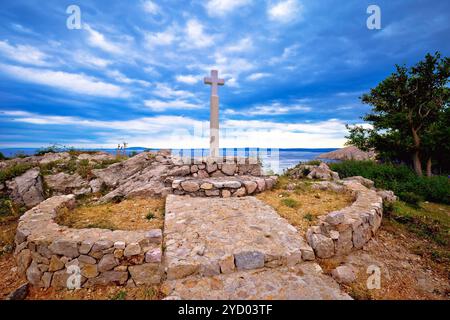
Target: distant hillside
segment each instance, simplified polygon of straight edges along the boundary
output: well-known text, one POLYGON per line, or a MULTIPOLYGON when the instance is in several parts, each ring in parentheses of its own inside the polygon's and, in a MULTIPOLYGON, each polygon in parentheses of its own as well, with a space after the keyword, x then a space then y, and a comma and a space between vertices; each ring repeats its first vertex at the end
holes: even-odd
POLYGON ((347 147, 330 152, 321 154, 315 158, 321 159, 344 160, 374 160, 376 155, 374 151, 365 152, 354 146, 347 147))

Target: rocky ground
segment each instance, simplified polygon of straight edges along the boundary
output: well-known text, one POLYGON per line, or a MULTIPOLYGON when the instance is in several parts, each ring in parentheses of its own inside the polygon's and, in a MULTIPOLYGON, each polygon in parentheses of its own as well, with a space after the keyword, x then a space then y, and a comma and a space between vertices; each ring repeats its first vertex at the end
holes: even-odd
MULTIPOLYGON (((369 242, 362 250, 353 252, 344 259, 337 258, 318 261, 325 275, 331 276, 331 270, 340 265, 347 265, 355 269, 356 282, 349 284, 341 284, 341 289, 355 299, 450 299, 449 270, 448 263, 434 261, 432 257, 426 253, 422 255, 417 254, 417 246, 423 246, 427 248, 433 245, 421 238, 386 221, 381 227, 376 237, 369 242), (365 285, 368 277, 367 266, 373 264, 381 266, 382 273, 381 282, 381 289, 368 290, 365 285)), ((74 292, 66 290, 42 289, 31 288, 27 299, 129 299, 161 299, 168 293, 167 287, 130 288, 114 287, 99 287, 94 289, 81 289, 74 292)), ((25 282, 24 277, 17 274, 15 262, 12 254, 3 254, 0 258, 0 299, 4 299, 11 291, 25 282)), ((184 284, 194 286, 195 281, 209 281, 210 286, 218 285, 223 286, 220 282, 212 280, 201 280, 195 279, 184 284)), ((235 273, 235 277, 239 280, 239 274, 235 273)), ((244 285, 246 281, 240 280, 244 285)), ((265 298, 271 298, 268 294, 265 298)))
POLYGON ((373 300, 388 299, 450 299, 450 271, 448 262, 437 262, 428 254, 418 254, 417 247, 422 246, 430 249, 434 246, 428 241, 393 225, 388 222, 384 222, 376 237, 369 242, 362 250, 352 252, 348 256, 319 261, 325 272, 331 275, 331 271, 338 266, 348 266, 354 273, 356 278, 355 282, 342 284, 343 289, 356 299, 369 299, 373 300), (366 285, 368 277, 367 268, 372 265, 379 266, 381 271, 381 289, 368 290, 366 285))
MULTIPOLYGON (((317 216, 347 206, 353 199, 351 195, 311 188, 297 179, 320 179, 337 180, 336 175, 323 164, 319 166, 306 165, 298 166, 291 171, 291 178, 280 180, 276 189, 255 197, 237 198, 195 198, 188 201, 182 196, 168 196, 173 200, 167 208, 164 236, 169 267, 168 279, 160 286, 146 286, 137 288, 102 286, 71 291, 65 290, 28 288, 27 299, 160 299, 165 297, 245 299, 450 299, 448 249, 439 244, 440 238, 424 236, 422 231, 430 232, 429 225, 407 229, 391 216, 386 216, 376 236, 361 249, 344 256, 312 262, 304 261, 298 265, 292 262, 307 260, 311 249, 304 241, 300 232, 314 223, 317 216), (376 265, 381 271, 381 287, 370 291, 367 286, 367 269, 376 265), (232 264, 226 259, 227 253, 235 255, 232 264), (292 248, 303 248, 298 254, 292 248)), ((62 214, 59 223, 81 228, 93 226, 112 229, 146 229, 150 224, 162 227, 163 215, 161 202, 150 203, 146 200, 134 200, 135 195, 146 198, 172 192, 174 180, 166 181, 172 174, 183 174, 191 184, 199 179, 199 172, 203 170, 201 179, 208 179, 208 163, 192 166, 176 165, 164 152, 160 154, 144 153, 125 161, 106 154, 59 153, 0 162, 0 243, 0 298, 6 298, 9 293, 27 281, 23 275, 19 275, 12 253, 17 220, 24 210, 55 194, 76 193, 82 203, 88 199, 100 199, 100 204, 85 206, 62 214)), ((228 175, 232 175, 242 168, 228 166, 211 170, 211 178, 218 174, 230 184, 228 175)), ((266 187, 268 182, 263 179, 241 182, 241 189, 250 194, 258 188, 260 180, 266 187)), ((445 230, 430 234, 448 237, 447 224, 443 224, 445 230)), ((360 177, 359 183, 371 187, 371 181, 360 177)), ((436 205, 437 210, 448 211, 448 207, 436 205)), ((230 196, 238 191, 231 189, 230 196)), ((422 220, 412 219, 417 224, 422 220)))

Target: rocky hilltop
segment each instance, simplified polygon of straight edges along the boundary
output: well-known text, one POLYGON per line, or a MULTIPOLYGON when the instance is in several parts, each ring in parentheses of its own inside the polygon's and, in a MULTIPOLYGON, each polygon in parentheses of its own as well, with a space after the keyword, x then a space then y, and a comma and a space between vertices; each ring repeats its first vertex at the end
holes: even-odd
POLYGON ((249 163, 249 159, 235 159, 231 162, 222 163, 216 159, 197 159, 192 163, 188 160, 173 156, 167 149, 156 152, 144 152, 130 158, 117 158, 110 154, 102 152, 81 153, 77 152, 48 153, 44 155, 13 159, 0 162, 1 175, 0 180, 0 196, 10 199, 19 206, 26 208, 33 207, 51 196, 70 194, 81 196, 92 194, 96 194, 101 202, 113 201, 137 196, 146 197, 163 197, 172 193, 183 194, 188 193, 199 196, 240 196, 263 191, 267 186, 271 187, 275 183, 275 178, 261 177, 261 168, 259 163, 249 163))

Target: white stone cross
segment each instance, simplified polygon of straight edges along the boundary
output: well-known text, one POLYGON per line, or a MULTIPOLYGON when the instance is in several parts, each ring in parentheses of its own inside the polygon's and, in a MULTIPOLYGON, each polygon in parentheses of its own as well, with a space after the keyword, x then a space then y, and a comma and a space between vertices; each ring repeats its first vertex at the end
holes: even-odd
POLYGON ((211 85, 210 110, 210 157, 214 158, 219 156, 219 107, 218 86, 226 84, 224 80, 218 78, 218 70, 211 70, 211 77, 204 77, 204 83, 211 85))

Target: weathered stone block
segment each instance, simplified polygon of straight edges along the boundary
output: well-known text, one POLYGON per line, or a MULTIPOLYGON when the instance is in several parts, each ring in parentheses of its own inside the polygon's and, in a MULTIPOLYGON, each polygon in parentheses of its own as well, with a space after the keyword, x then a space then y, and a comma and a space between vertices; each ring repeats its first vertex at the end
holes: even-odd
POLYGON ((127 257, 128 257, 141 254, 142 248, 141 250, 141 246, 137 243, 131 243, 125 248, 124 252, 124 256, 127 257))
POLYGON ((334 255, 335 252, 334 243, 332 239, 321 234, 310 234, 308 238, 308 242, 310 246, 314 249, 316 256, 320 258, 329 258, 334 255))
POLYGON ((146 263, 141 265, 131 266, 128 269, 132 278, 136 285, 145 285, 158 284, 161 279, 160 264, 146 263))
POLYGON ((236 268, 234 260, 234 255, 227 255, 220 260, 219 264, 221 272, 222 273, 226 274, 234 272, 236 268))
POLYGON ((244 270, 248 270, 260 268, 264 267, 264 259, 265 257, 263 253, 256 251, 249 251, 245 252, 242 252, 234 255, 235 261, 236 266, 239 271, 244 270))
POLYGON ((114 256, 113 254, 108 254, 104 256, 103 256, 99 262, 98 264, 98 268, 99 272, 103 272, 108 271, 112 269, 119 264, 117 260, 114 256))
POLYGON ((61 255, 73 258, 77 257, 79 254, 77 242, 75 241, 66 240, 62 239, 58 239, 53 242, 49 247, 50 250, 55 254, 61 255))
POLYGON ((182 187, 184 191, 189 192, 195 192, 199 190, 200 188, 199 184, 195 181, 188 180, 181 182, 181 187, 182 187))

